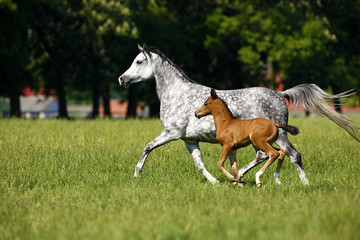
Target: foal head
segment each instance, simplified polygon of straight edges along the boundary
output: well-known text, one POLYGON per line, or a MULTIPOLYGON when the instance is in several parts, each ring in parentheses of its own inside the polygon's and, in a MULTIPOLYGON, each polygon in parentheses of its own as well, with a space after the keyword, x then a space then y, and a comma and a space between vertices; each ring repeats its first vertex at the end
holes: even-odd
POLYGON ((216 93, 215 89, 211 89, 211 96, 207 99, 202 107, 195 111, 195 116, 200 119, 202 117, 207 115, 212 114, 213 109, 214 105, 215 102, 215 106, 217 101, 221 101, 221 100, 216 93))

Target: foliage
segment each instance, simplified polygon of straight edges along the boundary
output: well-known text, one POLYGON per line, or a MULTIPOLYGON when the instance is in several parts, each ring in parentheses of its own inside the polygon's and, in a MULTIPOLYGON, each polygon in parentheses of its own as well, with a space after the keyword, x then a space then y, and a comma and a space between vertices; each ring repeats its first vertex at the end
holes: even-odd
MULTIPOLYGON (((281 75, 287 88, 303 82, 313 82, 326 89, 330 87, 334 93, 354 88, 359 88, 359 71, 360 5, 359 1, 256 1, 191 0, 179 1, 145 0, 126 1, 98 0, 68 1, 63 0, 45 1, 0 0, 0 56, 3 63, 0 69, 2 75, 0 94, 6 96, 11 95, 14 101, 18 97, 21 87, 30 84, 36 88, 44 86, 48 89, 55 89, 59 97, 62 108, 66 110, 66 100, 68 96, 79 99, 91 96, 95 112, 101 95, 107 103, 110 92, 119 91, 123 94, 128 91, 117 86, 117 77, 126 70, 137 52, 136 43, 147 42, 149 46, 157 47, 184 70, 193 79, 201 83, 218 88, 240 88, 246 86, 259 86, 276 87, 275 74, 281 75)), ((128 98, 134 103, 139 100, 145 100, 154 108, 158 108, 159 104, 155 97, 154 83, 133 85, 129 90, 128 98)))
MULTIPOLYGON (((245 176, 247 183, 244 188, 235 188, 217 168, 216 163, 221 150, 219 145, 201 143, 205 166, 221 183, 217 186, 210 185, 197 170, 182 141, 172 142, 155 150, 150 154, 141 178, 133 179, 133 171, 145 145, 162 131, 160 120, 114 120, 94 121, 78 120, 74 121, 54 120, 0 120, 0 232, 1 239, 199 239, 226 239, 235 238, 258 239, 332 239, 337 238, 358 239, 360 233, 359 208, 359 145, 337 126, 326 119, 316 118, 290 118, 290 124, 300 127, 301 134, 290 139, 302 155, 304 166, 311 186, 302 186, 293 164, 286 157, 281 173, 282 185, 278 185, 271 179, 276 166, 271 166, 264 175, 262 189, 255 186, 255 174, 258 168, 251 171, 245 176)), ((238 151, 239 162, 242 166, 254 158, 254 151, 249 147, 238 151)), ((359 125, 359 118, 353 119, 359 125)))

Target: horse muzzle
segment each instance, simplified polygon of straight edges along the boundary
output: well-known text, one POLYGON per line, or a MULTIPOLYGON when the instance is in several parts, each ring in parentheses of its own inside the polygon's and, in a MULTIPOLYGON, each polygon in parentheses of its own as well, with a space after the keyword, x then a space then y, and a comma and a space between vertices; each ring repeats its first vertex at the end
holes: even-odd
POLYGON ((121 75, 118 79, 120 87, 121 86, 123 86, 127 88, 130 84, 131 82, 130 80, 126 80, 128 79, 123 75, 121 75))

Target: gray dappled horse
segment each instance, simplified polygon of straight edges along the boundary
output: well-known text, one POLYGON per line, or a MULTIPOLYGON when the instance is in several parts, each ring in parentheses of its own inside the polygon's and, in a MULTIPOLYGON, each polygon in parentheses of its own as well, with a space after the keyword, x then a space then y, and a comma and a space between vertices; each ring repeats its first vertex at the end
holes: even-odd
MULTIPOLYGON (((146 145, 142 155, 135 168, 134 177, 139 177, 149 153, 154 149, 173 140, 182 139, 193 158, 196 168, 212 183, 218 182, 205 168, 199 146, 199 142, 217 143, 216 138, 216 130, 212 115, 197 120, 194 114, 195 110, 201 106, 206 99, 211 87, 204 86, 193 81, 179 68, 170 61, 164 54, 157 50, 149 51, 144 43, 143 47, 138 46, 140 52, 136 57, 128 70, 118 78, 119 83, 126 87, 131 84, 155 77, 157 94, 160 101, 160 119, 164 128, 161 134, 152 141, 146 145)), ((234 90, 217 90, 218 96, 226 102, 234 117, 242 119, 266 118, 282 124, 288 124, 288 109, 285 98, 291 101, 291 105, 301 105, 307 109, 312 110, 333 121, 348 132, 355 140, 360 141, 358 129, 350 120, 333 110, 325 101, 350 95, 348 92, 330 96, 314 84, 302 84, 281 92, 258 87, 234 90)), ((279 129, 279 136, 276 143, 279 147, 285 150, 291 161, 295 165, 301 181, 305 186, 309 183, 304 170, 300 153, 296 150, 288 140, 286 131, 279 129)), ((257 154, 254 160, 239 170, 240 177, 254 167, 268 158, 267 154, 260 150, 255 148, 257 154)), ((232 150, 229 155, 231 161, 236 161, 236 150, 232 150)), ((275 173, 274 179, 279 178, 278 173, 275 173)))

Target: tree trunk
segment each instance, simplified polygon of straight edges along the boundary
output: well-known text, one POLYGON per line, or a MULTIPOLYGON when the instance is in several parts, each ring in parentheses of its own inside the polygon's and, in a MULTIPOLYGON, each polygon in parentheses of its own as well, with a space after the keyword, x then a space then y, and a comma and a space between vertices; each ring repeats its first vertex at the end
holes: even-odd
POLYGON ((59 113, 58 118, 64 118, 68 119, 69 118, 67 110, 66 95, 64 88, 63 83, 62 81, 59 81, 57 85, 57 89, 56 90, 59 100, 59 113))
POLYGON ((109 89, 107 86, 103 91, 102 95, 103 99, 104 112, 104 116, 106 117, 110 117, 111 119, 110 103, 110 96, 109 89))
POLYGON ((95 83, 92 94, 92 100, 93 104, 92 107, 92 118, 97 118, 99 115, 99 102, 100 94, 99 87, 98 83, 95 83))
POLYGON ((137 104, 136 89, 132 86, 129 87, 128 100, 128 106, 126 116, 126 118, 132 117, 136 117, 136 110, 137 104))
POLYGON ((266 66, 267 66, 266 70, 266 74, 265 78, 267 81, 269 85, 270 90, 271 89, 275 89, 274 78, 274 72, 273 65, 272 61, 269 60, 269 56, 266 61, 266 66))
POLYGON ((9 92, 10 104, 10 117, 21 117, 20 100, 20 93, 16 89, 12 89, 10 93, 9 92))
POLYGON ((17 82, 19 81, 14 80, 10 77, 5 76, 6 80, 4 81, 7 82, 8 86, 8 95, 10 99, 10 117, 21 117, 20 100, 20 96, 21 88, 19 83, 17 82))

